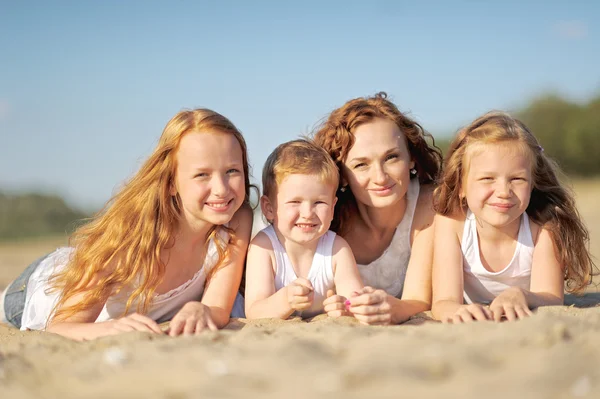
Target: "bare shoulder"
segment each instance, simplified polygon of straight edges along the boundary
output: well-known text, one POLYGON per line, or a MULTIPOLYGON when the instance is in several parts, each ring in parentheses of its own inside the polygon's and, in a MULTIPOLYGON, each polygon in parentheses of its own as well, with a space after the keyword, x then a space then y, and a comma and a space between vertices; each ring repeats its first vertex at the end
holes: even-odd
POLYGON ((256 248, 256 249, 260 248, 260 249, 269 251, 273 251, 273 247, 271 241, 267 235, 267 234, 262 231, 258 233, 257 233, 250 243, 250 246, 256 248))
POLYGON ((333 248, 332 250, 333 254, 339 253, 341 251, 345 249, 351 250, 349 245, 347 241, 342 237, 340 235, 336 235, 335 240, 334 238, 333 248))
POLYGON ((431 183, 426 185, 421 185, 418 200, 416 205, 413 223, 413 230, 418 231, 425 230, 433 224, 435 213, 433 206, 433 193, 434 187, 431 183))
POLYGON ((539 224, 535 222, 530 218, 529 219, 529 224, 534 246, 536 246, 540 239, 544 240, 546 238, 551 238, 550 231, 539 224))

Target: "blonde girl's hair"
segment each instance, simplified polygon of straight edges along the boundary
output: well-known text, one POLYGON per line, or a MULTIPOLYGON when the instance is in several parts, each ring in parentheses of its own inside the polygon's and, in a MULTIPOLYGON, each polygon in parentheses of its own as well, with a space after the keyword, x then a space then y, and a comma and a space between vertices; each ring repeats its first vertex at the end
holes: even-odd
POLYGON ((281 144, 269 155, 264 165, 262 174, 263 194, 270 198, 276 194, 277 188, 286 177, 293 174, 300 174, 313 175, 320 181, 328 183, 336 190, 339 184, 339 170, 327 152, 322 148, 317 146, 308 140, 298 139, 281 144))
MULTIPOLYGON (((354 131, 360 126, 380 118, 393 121, 406 138, 409 151, 412 159, 415 163, 416 174, 410 178, 418 178, 421 184, 432 183, 436 181, 441 170, 442 159, 441 150, 435 146, 435 142, 431 134, 427 133, 419 124, 404 114, 389 100, 385 92, 381 92, 371 97, 363 97, 350 100, 341 107, 333 111, 329 116, 316 130, 313 134, 313 141, 328 152, 336 163, 340 171, 355 141, 354 131)), ((356 199, 351 191, 339 186, 338 191, 338 201, 335 208, 331 229, 342 236, 346 235, 351 227, 351 217, 357 213, 356 199)))
POLYGON ((577 293, 582 292, 595 273, 596 268, 589 252, 589 234, 576 208, 574 196, 559 180, 560 169, 555 162, 546 155, 535 136, 521 121, 501 112, 491 112, 482 116, 466 127, 460 130, 450 145, 445 161, 443 174, 440 182, 434 193, 434 207, 437 213, 448 216, 462 214, 466 214, 467 208, 466 202, 460 195, 468 169, 468 149, 471 144, 501 144, 511 142, 521 143, 531 159, 533 184, 530 202, 526 211, 533 221, 549 231, 556 248, 559 261, 565 268, 565 277, 567 291, 577 293))
MULTIPOLYGON (((172 196, 169 189, 173 186, 176 169, 176 154, 182 137, 190 132, 202 132, 233 135, 241 145, 245 183, 245 203, 249 203, 249 169, 246 143, 240 131, 226 117, 207 109, 195 109, 178 112, 167 124, 154 151, 139 170, 90 222, 82 226, 72 235, 70 243, 74 251, 64 270, 51 278, 51 290, 61 292, 60 298, 54 309, 54 318, 63 320, 100 302, 104 303, 109 296, 117 294, 127 286, 135 289, 128 295, 124 315, 137 302, 137 312, 145 312, 150 305, 156 289, 162 280, 165 272, 162 254, 164 250, 172 247, 182 212, 181 200, 179 194, 172 196), (64 306, 74 295, 85 293, 80 302, 70 306, 64 306)), ((212 226, 206 241, 215 240, 219 259, 211 275, 229 254, 229 244, 233 238, 234 232, 226 226, 212 226), (219 232, 229 233, 229 243, 223 238, 228 236, 219 232)))

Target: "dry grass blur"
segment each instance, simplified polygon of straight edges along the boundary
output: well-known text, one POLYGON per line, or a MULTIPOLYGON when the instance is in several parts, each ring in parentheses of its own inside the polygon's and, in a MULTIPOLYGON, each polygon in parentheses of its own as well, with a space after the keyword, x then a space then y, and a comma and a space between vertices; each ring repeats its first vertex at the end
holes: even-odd
MULTIPOLYGON (((47 253, 59 247, 67 244, 67 237, 62 236, 60 237, 52 237, 44 239, 36 239, 28 241, 10 242, 0 243, 0 289, 4 287, 26 267, 30 262, 47 253)), ((600 178, 593 179, 579 180, 573 181, 573 188, 576 194, 577 202, 580 213, 590 232, 591 252, 600 268, 600 208, 597 201, 600 201, 600 178)), ((597 286, 591 290, 598 290, 597 286)))

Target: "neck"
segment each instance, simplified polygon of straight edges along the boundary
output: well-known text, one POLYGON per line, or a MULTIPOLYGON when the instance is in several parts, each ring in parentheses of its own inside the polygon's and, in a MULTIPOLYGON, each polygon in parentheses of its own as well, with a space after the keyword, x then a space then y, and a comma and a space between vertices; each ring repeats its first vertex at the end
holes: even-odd
POLYGON ((294 266, 298 266, 304 261, 310 258, 312 264, 312 258, 316 251, 320 237, 310 242, 305 243, 301 243, 295 242, 284 237, 278 229, 274 225, 273 227, 279 241, 285 249, 288 257, 294 266))
POLYGON ((173 247, 177 249, 178 252, 187 253, 194 253, 199 249, 203 249, 211 229, 215 225, 208 223, 204 223, 192 225, 181 219, 175 235, 175 241, 173 247))
POLYGON ((476 226, 478 235, 481 240, 485 240, 489 242, 496 242, 498 243, 508 241, 517 241, 522 215, 515 220, 505 226, 497 227, 489 225, 476 218, 476 226))
POLYGON ((399 202, 384 208, 379 208, 371 207, 361 203, 357 203, 358 213, 357 217, 362 224, 375 235, 380 236, 391 230, 395 230, 402 220, 406 212, 407 206, 407 198, 405 195, 399 202))

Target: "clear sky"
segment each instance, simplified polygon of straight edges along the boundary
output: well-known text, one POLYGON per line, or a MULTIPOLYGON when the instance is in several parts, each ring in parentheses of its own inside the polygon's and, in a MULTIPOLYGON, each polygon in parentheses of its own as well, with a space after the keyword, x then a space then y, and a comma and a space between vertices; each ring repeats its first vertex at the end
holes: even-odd
POLYGON ((320 119, 351 98, 387 91, 402 111, 407 111, 436 136, 448 135, 488 109, 517 109, 538 94, 551 90, 581 102, 600 92, 600 2, 596 1, 279 1, 0 1, 0 190, 20 191, 33 189, 62 194, 71 204, 89 209, 99 207, 140 165, 142 160, 150 153, 167 121, 182 108, 208 107, 228 116, 243 132, 249 145, 250 160, 257 180, 268 153, 278 144, 310 131, 320 119))

